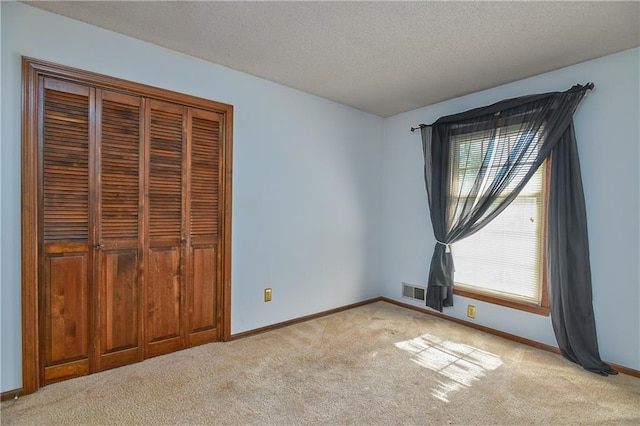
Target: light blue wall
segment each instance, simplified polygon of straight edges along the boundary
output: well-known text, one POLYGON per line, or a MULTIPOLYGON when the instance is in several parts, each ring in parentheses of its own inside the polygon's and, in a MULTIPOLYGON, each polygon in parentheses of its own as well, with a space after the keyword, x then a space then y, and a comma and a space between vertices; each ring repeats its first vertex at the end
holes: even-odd
MULTIPOLYGON (((235 106, 234 139, 232 311, 232 334, 383 295, 399 301, 401 281, 423 285, 434 243, 423 184, 419 134, 410 132, 408 127, 446 115, 518 95, 565 89, 577 82, 594 81, 597 89, 588 95, 576 115, 576 128, 581 158, 588 213, 594 288, 594 300, 601 351, 604 359, 640 370, 640 228, 640 209, 639 48, 382 120, 383 119, 235 71, 17 3, 1 2, 1 81, 0 236, 0 391, 21 387, 20 284, 20 123, 21 80, 20 56, 29 56, 231 104, 235 106), (262 303, 262 289, 273 287, 274 302, 262 303)), ((467 302, 477 305, 477 323, 555 346, 549 318, 456 297, 456 306, 447 313, 463 319, 467 302)))
POLYGON ((381 208, 379 198, 383 118, 366 113, 235 71, 17 3, 1 2, 2 61, 1 200, 2 263, 0 288, 1 304, 1 340, 0 390, 5 391, 21 387, 20 281, 20 183, 21 59, 24 55, 235 105, 234 137, 232 261, 232 334, 353 303, 378 296, 381 270, 379 230, 381 208), (263 303, 262 294, 265 287, 273 287, 273 302, 263 303))
MULTIPOLYGON (((428 267, 435 243, 429 217, 422 172, 422 152, 419 132, 411 133, 410 127, 422 123, 428 124, 443 116, 490 104, 506 98, 536 93, 567 89, 575 83, 593 81, 596 88, 584 99, 575 116, 575 122, 588 216, 595 316, 601 354, 605 360, 640 370, 640 173, 640 68, 640 48, 623 52, 391 117, 385 120, 383 155, 383 280, 382 295, 406 302, 401 296, 401 281, 425 286, 428 267)), ((454 307, 445 310, 445 314, 466 320, 466 306, 473 303, 477 308, 476 323, 534 340, 556 346, 549 318, 460 297, 454 296, 454 307)))

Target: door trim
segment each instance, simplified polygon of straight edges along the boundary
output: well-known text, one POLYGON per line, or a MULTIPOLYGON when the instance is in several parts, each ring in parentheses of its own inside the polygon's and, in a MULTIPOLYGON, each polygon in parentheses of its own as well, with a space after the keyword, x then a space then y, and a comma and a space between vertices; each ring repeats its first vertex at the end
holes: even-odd
POLYGON ((22 206, 21 221, 22 325, 22 395, 36 392, 42 385, 39 372, 40 361, 39 356, 40 341, 39 330, 38 288, 39 284, 38 267, 40 260, 39 256, 38 201, 39 197, 38 172, 40 165, 38 155, 38 135, 42 124, 38 119, 38 103, 41 77, 54 77, 102 89, 106 89, 180 104, 216 112, 222 114, 223 126, 220 165, 222 169, 221 195, 220 199, 223 218, 221 225, 221 252, 222 260, 220 290, 222 296, 221 311, 221 341, 231 340, 230 308, 231 304, 231 241, 233 121, 233 106, 197 97, 56 64, 26 57, 22 57, 22 151, 21 196, 22 206))

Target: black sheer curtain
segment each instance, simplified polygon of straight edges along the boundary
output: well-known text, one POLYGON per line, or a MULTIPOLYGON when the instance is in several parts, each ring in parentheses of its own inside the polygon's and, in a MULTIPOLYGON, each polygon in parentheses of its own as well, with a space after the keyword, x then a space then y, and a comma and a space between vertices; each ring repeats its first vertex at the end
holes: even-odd
POLYGON ((585 209, 576 144, 572 121, 573 115, 584 95, 594 85, 576 86, 566 91, 526 96, 502 101, 492 105, 441 118, 431 125, 421 128, 425 165, 424 173, 433 230, 437 241, 431 263, 428 281, 427 305, 442 312, 443 307, 453 306, 452 292, 454 267, 449 245, 469 236, 483 228, 515 199, 544 160, 551 155, 552 169, 548 225, 548 251, 550 298, 553 327, 562 353, 565 357, 591 371, 606 375, 616 373, 599 358, 591 296, 591 284, 585 209), (459 164, 465 163, 464 172, 454 169, 451 159, 455 156, 459 164), (485 141, 481 145, 470 143, 479 140, 485 141))
POLYGON ((599 355, 592 302, 592 292, 586 212, 578 153, 572 122, 552 151, 551 180, 548 213, 548 276, 552 324, 559 347, 563 356, 588 370, 602 375, 617 374, 610 366, 602 362, 599 355))

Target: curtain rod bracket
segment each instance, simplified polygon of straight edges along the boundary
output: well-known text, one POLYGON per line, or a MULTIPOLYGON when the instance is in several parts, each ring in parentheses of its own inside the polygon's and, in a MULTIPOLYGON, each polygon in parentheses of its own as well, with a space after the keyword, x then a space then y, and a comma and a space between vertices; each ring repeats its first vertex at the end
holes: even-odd
POLYGON ((416 127, 411 127, 411 132, 413 132, 420 129, 427 127, 429 127, 425 124, 420 124, 416 127))

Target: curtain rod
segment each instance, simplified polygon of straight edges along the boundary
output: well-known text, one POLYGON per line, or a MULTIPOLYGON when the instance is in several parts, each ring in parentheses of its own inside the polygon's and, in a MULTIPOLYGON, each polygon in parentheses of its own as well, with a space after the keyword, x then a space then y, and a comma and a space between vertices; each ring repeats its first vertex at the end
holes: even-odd
MULTIPOLYGON (((590 82, 585 85, 581 87, 578 85, 573 86, 570 90, 574 90, 578 88, 583 89, 589 90, 593 90, 595 86, 593 82, 590 82)), ((420 124, 416 127, 411 127, 411 132, 413 132, 429 126, 425 124, 420 124)))

